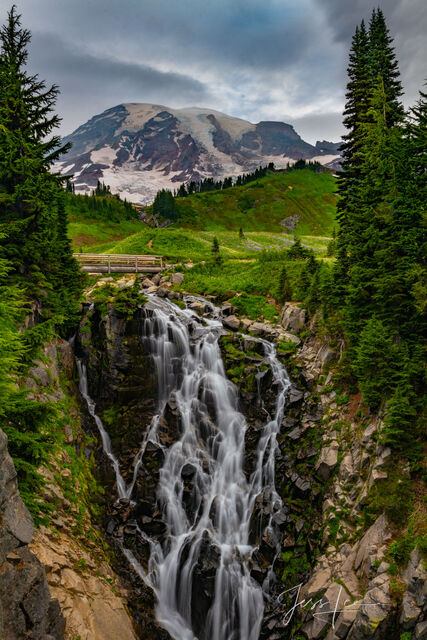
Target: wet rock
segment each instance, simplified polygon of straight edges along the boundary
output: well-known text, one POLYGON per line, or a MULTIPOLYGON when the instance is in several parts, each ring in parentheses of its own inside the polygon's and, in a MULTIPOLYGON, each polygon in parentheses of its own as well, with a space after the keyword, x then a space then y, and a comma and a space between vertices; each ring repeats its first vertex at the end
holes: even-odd
POLYGON ((287 404, 289 405, 293 405, 298 403, 302 401, 304 397, 304 393, 292 386, 287 400, 287 404))
POLYGON ((203 537, 197 562, 193 574, 192 592, 191 596, 192 602, 192 623, 193 629, 197 637, 201 637, 205 628, 208 612, 214 597, 215 589, 215 578, 220 559, 220 554, 218 549, 212 543, 207 533, 203 537))
POLYGON ((415 630, 415 640, 427 640, 427 621, 423 622, 421 622, 416 625, 415 630))
POLYGON ((229 316, 235 314, 237 311, 236 307, 228 303, 226 303, 221 307, 220 311, 222 316, 229 316))
POLYGON ((208 307, 205 302, 196 300, 189 305, 189 308, 197 313, 202 315, 204 313, 208 310, 208 307))
POLYGON ((263 356, 264 354, 264 348, 263 343, 258 340, 255 339, 250 337, 245 337, 243 341, 243 347, 245 351, 248 351, 256 353, 259 355, 263 356))
POLYGON ((161 285, 157 290, 157 292, 156 292, 159 297, 164 298, 168 297, 169 293, 169 288, 164 285, 161 285))
POLYGON ((189 463, 186 463, 183 467, 181 471, 181 473, 182 477, 186 478, 187 477, 191 477, 196 473, 196 469, 193 464, 189 463))
POLYGON ((152 280, 147 277, 145 277, 142 281, 142 285, 144 288, 148 288, 151 287, 156 286, 152 280))

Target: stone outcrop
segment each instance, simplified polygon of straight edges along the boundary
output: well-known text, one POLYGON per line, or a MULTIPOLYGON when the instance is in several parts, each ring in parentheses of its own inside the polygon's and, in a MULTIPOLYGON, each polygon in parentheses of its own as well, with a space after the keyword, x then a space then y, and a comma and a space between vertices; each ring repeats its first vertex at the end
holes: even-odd
POLYGON ((37 557, 31 552, 28 546, 32 539, 34 531, 33 521, 18 492, 16 472, 13 462, 7 450, 7 438, 0 429, 0 637, 6 640, 63 640, 65 623, 57 599, 52 599, 47 582, 44 568, 37 557))
POLYGON ((306 320, 306 310, 301 308, 297 303, 290 302, 286 302, 283 307, 280 319, 280 323, 285 330, 298 334, 303 328, 305 324, 306 320))
POLYGON ((30 547, 44 565, 51 593, 58 601, 66 620, 66 640, 74 640, 78 637, 83 640, 136 640, 136 636, 130 616, 124 605, 124 601, 128 600, 128 594, 124 591, 110 566, 97 554, 95 544, 84 550, 67 532, 68 527, 65 525, 57 535, 44 527, 37 531, 30 547))

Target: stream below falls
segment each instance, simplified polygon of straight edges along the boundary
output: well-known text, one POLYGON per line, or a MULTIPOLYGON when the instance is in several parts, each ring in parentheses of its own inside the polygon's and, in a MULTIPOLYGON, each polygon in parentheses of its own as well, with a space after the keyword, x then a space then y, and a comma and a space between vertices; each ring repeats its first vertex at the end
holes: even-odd
POLYGON ((136 478, 147 443, 159 443, 157 435, 158 425, 167 402, 172 398, 177 407, 180 427, 178 439, 165 449, 157 492, 158 507, 166 525, 166 534, 159 540, 149 538, 150 552, 148 570, 144 570, 132 551, 123 547, 124 554, 137 573, 153 590, 157 599, 156 615, 159 623, 176 640, 258 640, 261 628, 265 602, 269 597, 270 584, 276 579, 271 569, 262 586, 251 577, 251 563, 256 547, 249 542, 251 521, 257 496, 268 493, 271 505, 269 518, 256 526, 262 527, 259 538, 266 536, 276 541, 277 553, 281 550, 275 526, 275 515, 284 507, 275 487, 275 459, 278 436, 290 383, 286 370, 277 357, 274 345, 265 340, 257 339, 263 345, 265 359, 270 368, 277 396, 273 416, 266 411, 251 472, 244 473, 245 435, 247 427, 245 417, 239 410, 239 389, 226 377, 218 340, 224 330, 215 307, 211 304, 209 316, 201 320, 193 310, 180 308, 166 299, 148 295, 145 318, 141 320, 140 337, 153 360, 158 384, 158 410, 146 432, 135 460, 132 480, 127 485, 121 474, 118 460, 112 450, 110 438, 96 412, 95 402, 89 397, 86 366, 79 360, 80 391, 99 430, 104 451, 110 461, 116 477, 118 498, 132 498, 136 478), (194 629, 195 610, 198 605, 198 593, 194 586, 194 570, 207 548, 216 557, 216 570, 211 577, 213 596, 202 624, 194 629), (190 497, 184 486, 191 482, 190 497))

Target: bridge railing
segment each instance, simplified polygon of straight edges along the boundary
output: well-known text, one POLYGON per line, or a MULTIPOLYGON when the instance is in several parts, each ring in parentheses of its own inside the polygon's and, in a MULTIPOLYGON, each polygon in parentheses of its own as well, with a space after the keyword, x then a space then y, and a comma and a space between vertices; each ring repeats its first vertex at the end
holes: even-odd
POLYGON ((129 272, 134 273, 159 271, 163 269, 163 256, 149 255, 108 254, 99 254, 77 253, 73 254, 84 271, 105 272, 109 273, 114 272, 129 272))

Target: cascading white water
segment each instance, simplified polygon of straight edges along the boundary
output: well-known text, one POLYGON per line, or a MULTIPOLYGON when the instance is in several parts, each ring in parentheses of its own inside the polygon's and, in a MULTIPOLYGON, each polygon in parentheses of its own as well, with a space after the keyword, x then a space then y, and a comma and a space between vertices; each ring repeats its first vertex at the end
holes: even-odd
POLYGON ((87 372, 86 367, 81 361, 77 360, 77 365, 79 376, 79 390, 87 405, 89 413, 94 419, 102 439, 103 449, 105 453, 110 460, 116 475, 117 488, 119 498, 127 497, 127 489, 119 468, 119 463, 112 450, 110 437, 105 429, 101 420, 95 411, 95 403, 91 398, 88 393, 87 372))
POLYGON ((207 618, 203 637, 207 640, 257 640, 264 610, 262 589, 250 577, 249 560, 253 550, 249 543, 249 527, 256 497, 266 487, 270 488, 273 507, 270 514, 283 505, 275 489, 274 472, 277 438, 290 382, 270 343, 262 341, 278 390, 275 415, 264 426, 258 446, 255 468, 248 482, 243 471, 244 442, 247 425, 244 417, 238 410, 238 389, 226 378, 218 343, 223 324, 209 319, 205 327, 199 327, 191 340, 187 327, 192 314, 188 311, 177 311, 175 305, 163 300, 154 302, 153 319, 146 318, 144 330, 151 340, 162 340, 168 335, 170 357, 180 354, 181 368, 179 384, 170 380, 171 360, 158 358, 156 362, 159 379, 166 380, 169 391, 176 387, 175 398, 181 421, 181 438, 167 450, 159 484, 159 498, 168 528, 167 544, 154 546, 150 566, 158 600, 157 618, 175 640, 191 640, 194 636, 191 626, 192 578, 206 536, 220 558, 215 580, 215 596, 207 618), (182 471, 187 464, 192 467, 193 501, 191 512, 185 507, 182 471), (164 331, 156 339, 156 330, 161 325, 164 331))
POLYGON ((158 414, 154 417, 137 457, 132 483, 127 488, 120 473, 118 462, 111 450, 110 440, 87 393, 87 382, 85 368, 79 364, 81 392, 98 426, 105 451, 115 470, 119 497, 131 497, 137 472, 148 440, 156 440, 159 417, 173 392, 180 419, 180 438, 166 450, 158 488, 158 499, 167 528, 166 540, 161 543, 152 541, 148 578, 131 552, 125 549, 125 554, 141 576, 153 587, 157 597, 157 619, 175 640, 194 640, 196 636, 192 628, 192 607, 197 606, 193 588, 194 573, 208 545, 213 550, 217 559, 213 599, 202 631, 199 636, 200 640, 257 640, 262 622, 264 603, 263 589, 250 577, 250 560, 254 549, 249 542, 250 521, 257 496, 268 488, 271 498, 270 518, 263 534, 273 533, 273 514, 282 508, 282 502, 275 488, 275 457, 278 434, 290 383, 284 367, 277 359, 273 345, 261 340, 278 390, 274 417, 269 417, 262 430, 255 458, 255 467, 249 479, 244 475, 243 464, 246 420, 238 410, 238 389, 226 378, 218 342, 223 326, 218 320, 207 320, 203 326, 193 311, 179 309, 167 300, 151 296, 147 305, 153 313, 143 321, 142 333, 145 345, 152 355, 158 380, 159 401, 158 414), (190 504, 186 493, 184 467, 190 470, 192 490, 190 504))

